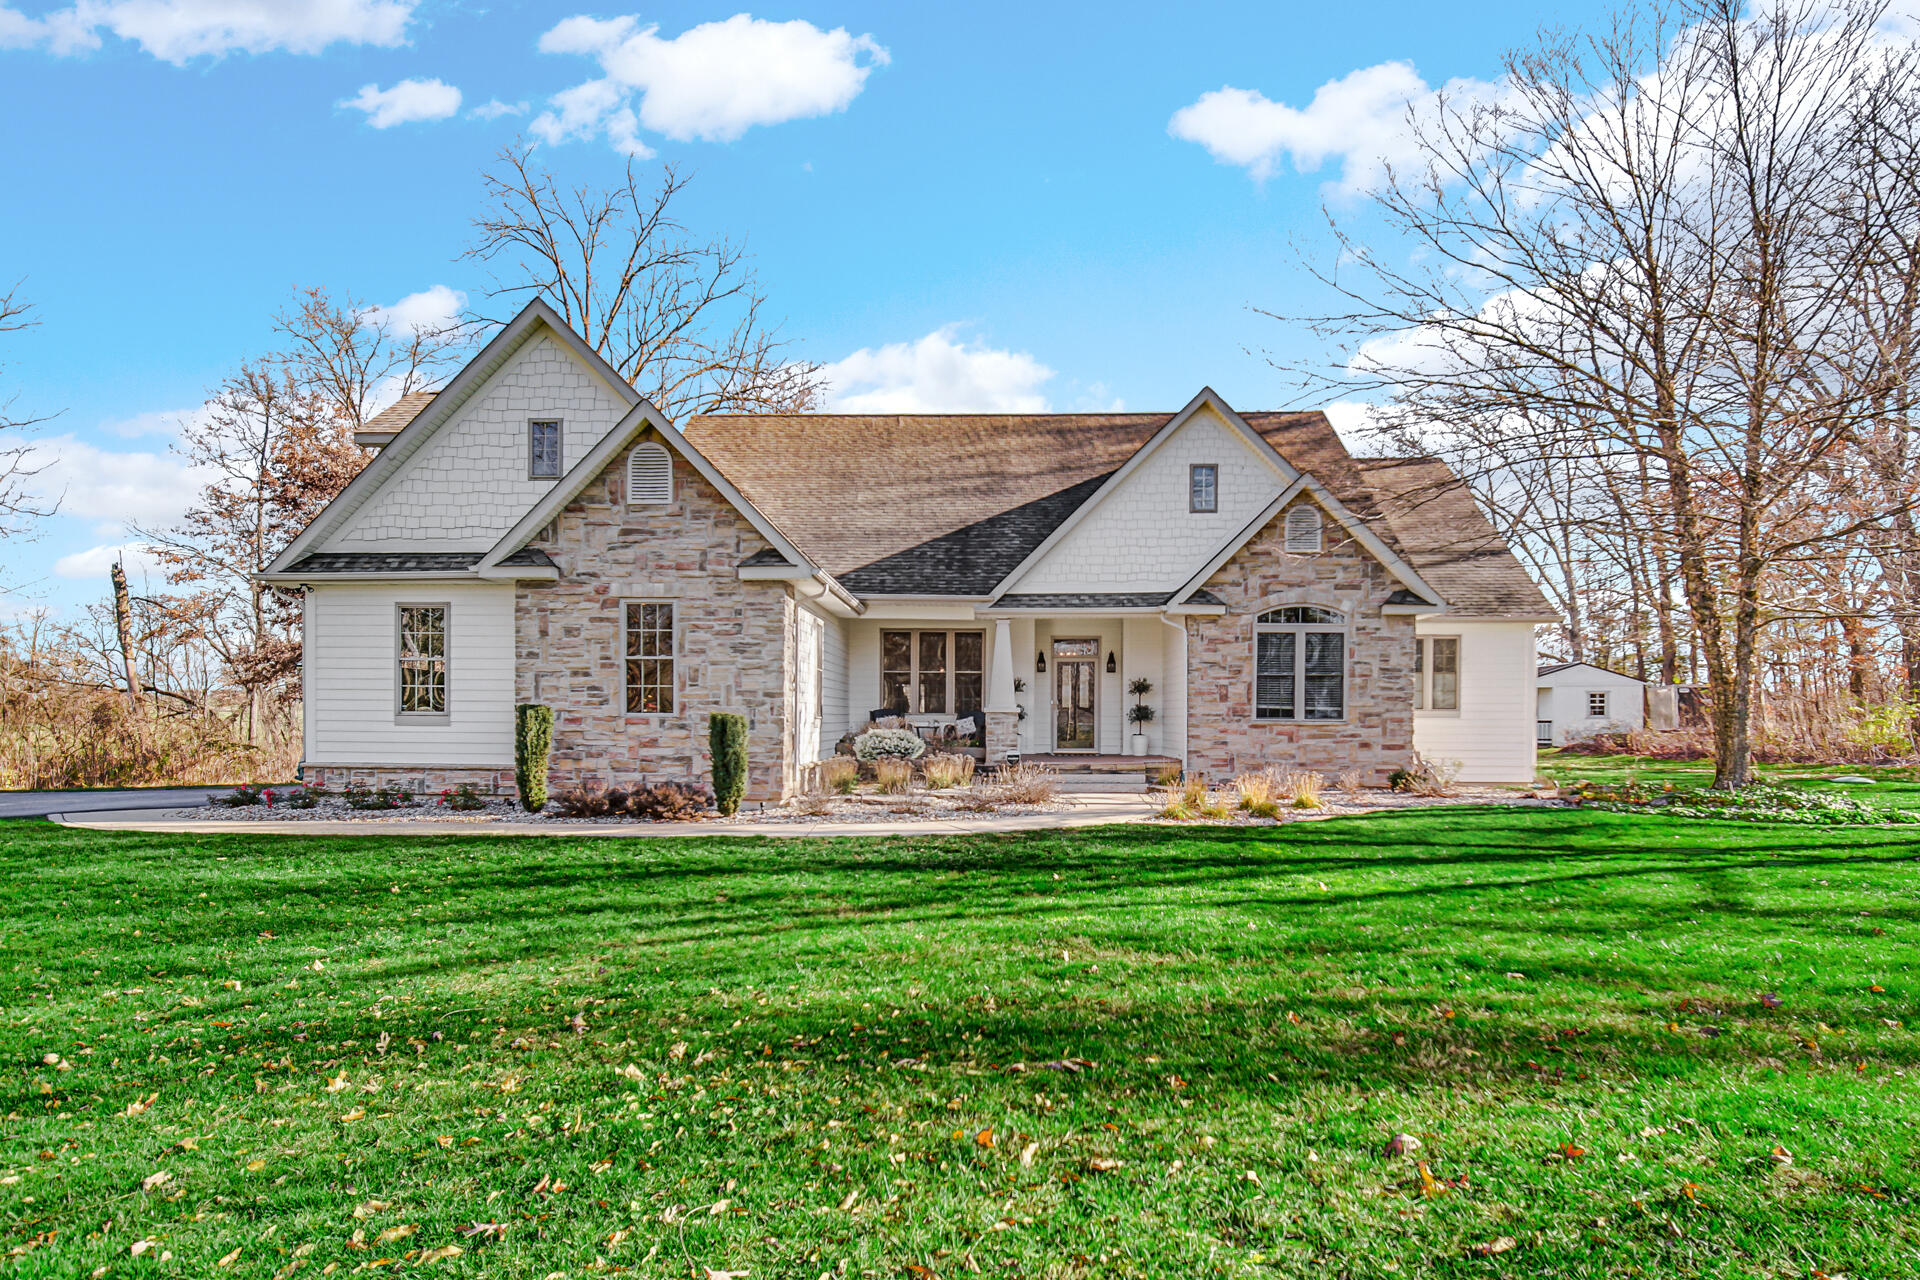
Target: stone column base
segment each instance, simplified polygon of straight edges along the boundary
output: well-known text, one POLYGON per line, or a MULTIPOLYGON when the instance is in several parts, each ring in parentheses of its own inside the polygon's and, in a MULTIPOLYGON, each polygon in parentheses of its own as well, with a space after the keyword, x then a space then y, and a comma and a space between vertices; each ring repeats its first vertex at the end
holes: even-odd
POLYGON ((1001 765, 1007 762, 1009 752, 1018 752, 1018 712, 996 712, 990 711, 985 713, 986 721, 985 731, 986 757, 988 765, 1001 765))

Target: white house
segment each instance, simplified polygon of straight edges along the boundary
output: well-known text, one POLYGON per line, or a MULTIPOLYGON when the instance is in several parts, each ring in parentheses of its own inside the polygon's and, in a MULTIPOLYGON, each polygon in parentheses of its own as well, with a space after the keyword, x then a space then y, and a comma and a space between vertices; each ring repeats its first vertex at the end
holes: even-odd
POLYGON ((1537 673, 1537 736, 1540 746, 1559 745, 1588 738, 1600 733, 1642 728, 1645 724, 1646 683, 1636 678, 1585 662, 1563 662, 1539 666, 1537 673))
POLYGON ((751 796, 776 799, 876 713, 902 713, 1001 762, 1014 754, 1142 773, 1129 738, 1130 683, 1148 681, 1147 758, 1221 777, 1266 764, 1383 779, 1418 752, 1459 762, 1463 779, 1523 783, 1533 779, 1533 627, 1554 613, 1456 478, 1437 460, 1353 458, 1320 412, 1239 412, 1207 388, 1176 412, 1088 414, 805 414, 663 418, 542 302, 531 303, 437 394, 407 397, 361 435, 379 454, 262 577, 305 595, 305 773, 313 780, 512 786, 514 704, 555 708, 554 781, 704 778, 708 714, 740 711, 750 720, 751 796))

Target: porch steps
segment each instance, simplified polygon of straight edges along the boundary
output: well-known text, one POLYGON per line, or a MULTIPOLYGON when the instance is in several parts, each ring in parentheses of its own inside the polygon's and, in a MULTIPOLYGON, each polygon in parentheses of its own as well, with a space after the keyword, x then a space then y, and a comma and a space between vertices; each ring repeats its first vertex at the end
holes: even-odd
POLYGON ((1059 775, 1062 791, 1069 793, 1108 793, 1143 794, 1148 790, 1150 779, 1168 767, 1178 768, 1178 761, 1170 757, 1111 756, 1045 753, 1024 756, 1026 762, 1045 766, 1059 775))

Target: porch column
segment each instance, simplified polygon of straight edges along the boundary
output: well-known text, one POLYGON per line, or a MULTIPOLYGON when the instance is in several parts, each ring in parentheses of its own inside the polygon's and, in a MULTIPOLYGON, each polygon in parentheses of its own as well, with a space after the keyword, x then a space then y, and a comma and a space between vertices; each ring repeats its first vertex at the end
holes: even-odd
POLYGON ((985 735, 988 764, 1005 764, 1009 751, 1017 751, 1018 709, 1014 687, 1013 649, 1010 618, 996 618, 992 659, 984 710, 986 719, 985 735))

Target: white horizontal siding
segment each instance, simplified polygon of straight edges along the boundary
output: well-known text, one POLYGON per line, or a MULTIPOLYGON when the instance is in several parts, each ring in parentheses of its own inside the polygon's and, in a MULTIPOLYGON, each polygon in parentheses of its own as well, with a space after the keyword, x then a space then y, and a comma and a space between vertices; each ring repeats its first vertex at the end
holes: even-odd
POLYGON ((822 666, 821 676, 822 706, 819 751, 819 758, 831 757, 841 736, 851 727, 852 717, 849 701, 849 654, 845 622, 826 612, 808 609, 823 621, 822 666))
POLYGON ((1536 775, 1535 716, 1537 711, 1535 689, 1536 650, 1533 624, 1520 622, 1473 622, 1442 617, 1418 620, 1414 631, 1417 637, 1456 636, 1460 641, 1460 707, 1457 713, 1419 710, 1414 713, 1413 747, 1427 760, 1459 762, 1461 781, 1483 783, 1529 783, 1536 775))
POLYGON ((308 763, 428 766, 511 766, 513 762, 514 648, 514 589, 511 584, 489 585, 425 582, 406 584, 333 585, 311 588, 306 604, 305 671, 310 716, 308 763), (448 604, 448 718, 444 721, 396 721, 397 607, 400 603, 448 604))
POLYGON ((1582 664, 1538 679, 1538 719, 1552 722, 1553 741, 1559 743, 1586 738, 1603 731, 1638 728, 1644 724, 1644 685, 1633 678, 1582 664), (1588 693, 1605 691, 1609 696, 1609 715, 1597 718, 1588 714, 1588 693))

